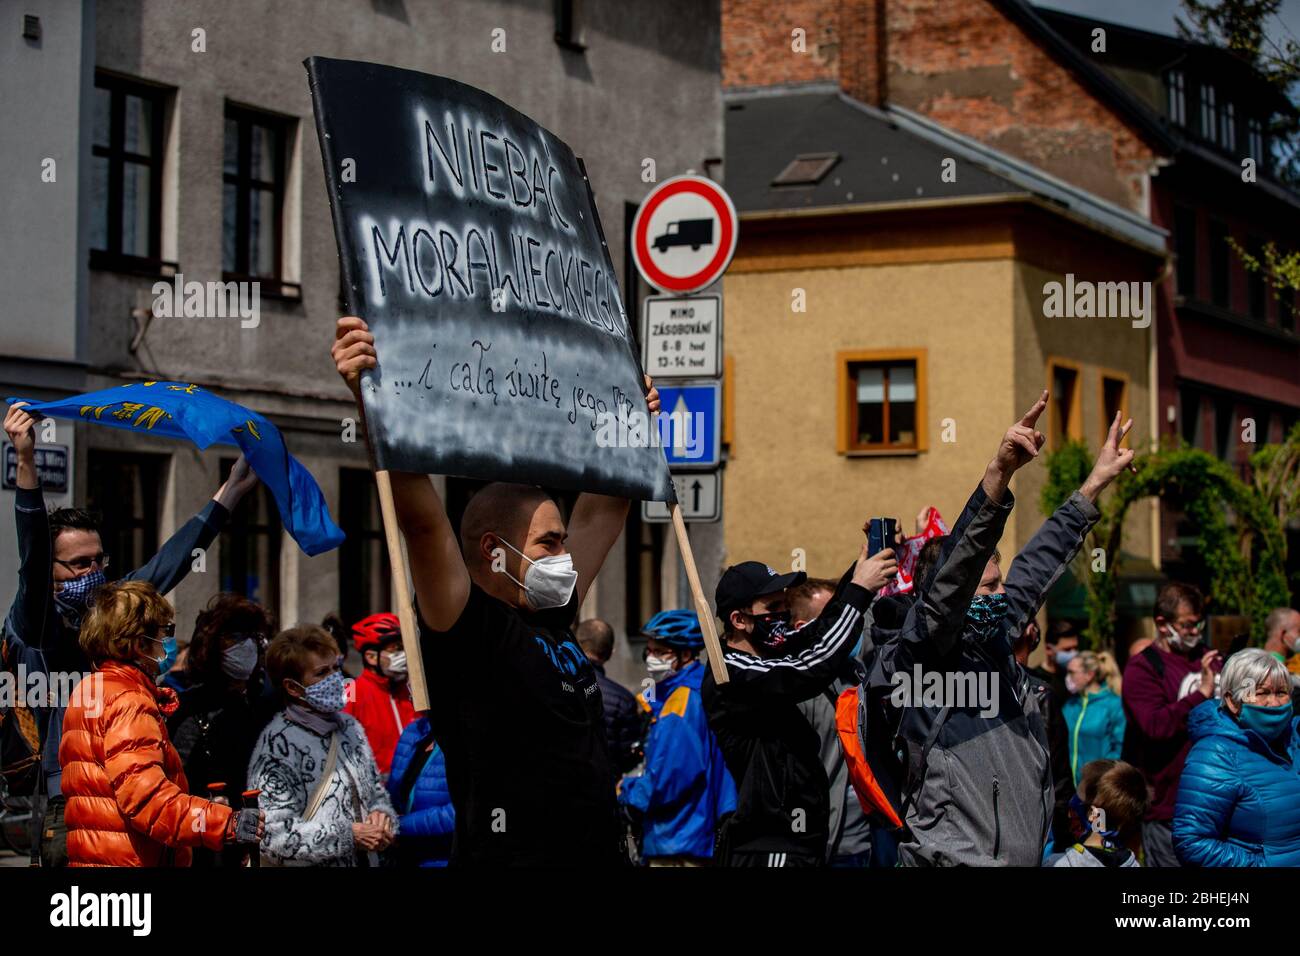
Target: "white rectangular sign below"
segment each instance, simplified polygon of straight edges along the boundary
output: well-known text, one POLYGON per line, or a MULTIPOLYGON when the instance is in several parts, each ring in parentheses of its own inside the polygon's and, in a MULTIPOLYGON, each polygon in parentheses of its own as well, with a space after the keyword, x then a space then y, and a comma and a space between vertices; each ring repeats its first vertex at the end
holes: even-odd
MULTIPOLYGON (((673 480, 684 521, 700 523, 719 522, 721 514, 721 484, 720 471, 687 474, 673 474, 673 480)), ((669 506, 666 502, 642 501, 642 520, 648 522, 666 522, 670 520, 669 506)))
POLYGON ((699 296, 652 296, 645 299, 642 342, 644 369, 656 380, 675 378, 714 378, 722 375, 721 327, 722 321, 721 295, 699 296))

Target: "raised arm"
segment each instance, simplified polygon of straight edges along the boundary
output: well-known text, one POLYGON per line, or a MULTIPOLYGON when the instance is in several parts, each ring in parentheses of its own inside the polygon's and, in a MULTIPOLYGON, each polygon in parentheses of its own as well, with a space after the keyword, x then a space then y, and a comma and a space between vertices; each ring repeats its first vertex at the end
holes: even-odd
POLYGON ((891 687, 895 671, 909 671, 919 659, 941 660, 953 649, 965 628, 966 613, 984 569, 997 546, 1014 503, 1008 484, 1015 472, 1037 456, 1046 438, 1036 430, 1036 422, 1047 406, 1048 392, 1044 390, 1037 401, 1003 436, 979 486, 972 495, 943 547, 940 561, 925 581, 916 582, 918 598, 898 635, 877 649, 870 680, 873 687, 891 687))
POLYGON ((179 584, 192 568, 196 550, 204 551, 210 546, 227 522, 231 513, 243 497, 257 485, 259 480, 242 454, 232 467, 229 477, 220 487, 206 507, 188 521, 166 541, 156 554, 143 566, 124 575, 122 580, 143 580, 151 582, 161 594, 167 594, 179 584))
POLYGON ((1131 464, 1135 452, 1119 446, 1133 426, 1132 418, 1121 425, 1121 413, 1117 412, 1092 472, 1078 490, 1069 497, 1038 530, 1012 564, 1005 583, 1009 607, 1008 630, 1018 635, 1028 619, 1036 613, 1050 589, 1076 555, 1089 531, 1100 518, 1096 503, 1102 491, 1131 464))
POLYGON ((743 655, 729 655, 726 660, 733 694, 759 694, 765 699, 779 697, 794 702, 802 701, 822 692, 837 675, 861 635, 863 615, 877 592, 897 574, 897 564, 892 550, 885 549, 870 557, 864 544, 850 581, 842 584, 818 617, 801 628, 792 639, 804 650, 783 657, 756 659, 743 655))
POLYGON ((12 637, 29 646, 42 647, 45 639, 45 617, 49 607, 52 584, 52 546, 47 513, 35 464, 35 418, 23 410, 21 401, 9 407, 5 414, 4 428, 16 452, 18 465, 15 498, 15 525, 18 541, 19 569, 16 594, 7 621, 12 637))
MULTIPOLYGON (((626 499, 583 492, 576 501, 568 526, 568 545, 578 576, 576 588, 578 603, 582 603, 590 586, 599 573, 608 554, 625 527, 630 504, 626 499)), ((660 411, 659 394, 648 374, 645 379, 647 405, 651 417, 660 411)))
MULTIPOLYGON (((470 579, 455 532, 447 516, 444 505, 427 475, 394 472, 390 475, 398 524, 405 539, 410 559, 410 567, 420 614, 427 626, 436 631, 445 631, 453 626, 467 603, 470 590, 470 579)), ((360 392, 360 372, 377 367, 374 339, 363 319, 350 316, 338 320, 332 354, 338 372, 352 392, 364 429, 365 415, 360 392)))

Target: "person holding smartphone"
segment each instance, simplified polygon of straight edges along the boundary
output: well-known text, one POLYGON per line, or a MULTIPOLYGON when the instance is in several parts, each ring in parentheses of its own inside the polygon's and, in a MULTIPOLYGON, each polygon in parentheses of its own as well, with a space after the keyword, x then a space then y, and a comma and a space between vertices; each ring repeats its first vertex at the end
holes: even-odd
POLYGON ((1145 866, 1179 866, 1171 832, 1180 778, 1192 744, 1188 730, 1188 715, 1200 704, 1217 696, 1217 676, 1223 665, 1218 652, 1203 645, 1205 599, 1199 590, 1191 584, 1168 582, 1159 589, 1154 608, 1155 638, 1149 646, 1129 659, 1123 675, 1122 699, 1127 725, 1123 749, 1124 759, 1142 770, 1154 792, 1142 825, 1145 866))

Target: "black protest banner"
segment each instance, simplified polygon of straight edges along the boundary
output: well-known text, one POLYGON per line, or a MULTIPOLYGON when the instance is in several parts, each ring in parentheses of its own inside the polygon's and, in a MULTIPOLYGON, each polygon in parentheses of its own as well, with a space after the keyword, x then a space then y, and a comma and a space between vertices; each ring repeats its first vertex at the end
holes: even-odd
POLYGON ((366 320, 375 336, 379 367, 363 379, 362 394, 377 468, 511 481, 653 500, 673 500, 673 485, 643 395, 639 362, 584 168, 567 145, 524 115, 483 91, 447 78, 366 63, 313 57, 306 61, 349 309, 366 320))

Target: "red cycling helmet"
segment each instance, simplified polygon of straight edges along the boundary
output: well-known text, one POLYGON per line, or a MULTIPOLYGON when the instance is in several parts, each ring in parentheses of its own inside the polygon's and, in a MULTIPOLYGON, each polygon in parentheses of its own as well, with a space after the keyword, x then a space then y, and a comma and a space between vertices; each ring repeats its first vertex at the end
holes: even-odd
POLYGON ((400 622, 397 615, 385 612, 368 615, 353 626, 353 643, 359 653, 387 642, 393 638, 400 638, 400 622))

